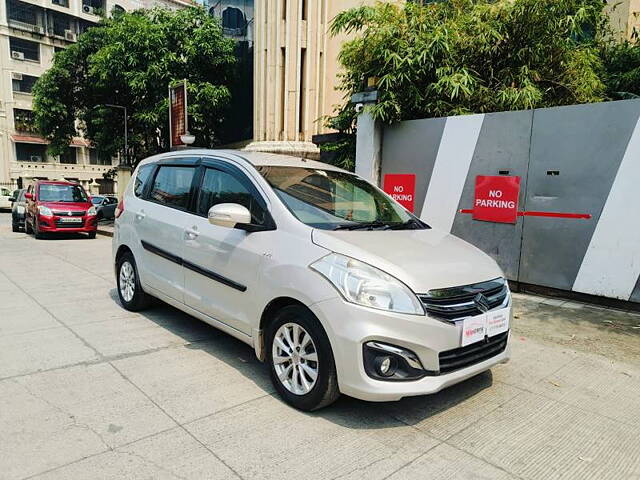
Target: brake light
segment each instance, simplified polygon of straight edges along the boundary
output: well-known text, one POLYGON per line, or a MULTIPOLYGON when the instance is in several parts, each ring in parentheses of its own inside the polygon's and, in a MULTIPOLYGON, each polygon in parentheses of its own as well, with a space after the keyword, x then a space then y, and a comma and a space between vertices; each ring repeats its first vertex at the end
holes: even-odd
POLYGON ((115 210, 114 214, 116 219, 120 217, 123 212, 124 212, 125 208, 124 198, 121 198, 115 210))

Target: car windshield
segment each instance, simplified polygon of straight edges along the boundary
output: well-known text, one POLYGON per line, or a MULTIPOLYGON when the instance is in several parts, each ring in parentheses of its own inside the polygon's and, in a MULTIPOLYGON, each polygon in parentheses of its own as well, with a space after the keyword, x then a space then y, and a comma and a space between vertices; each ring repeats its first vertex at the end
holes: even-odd
POLYGON ((93 196, 91 200, 94 205, 98 205, 99 204, 103 201, 103 197, 93 196))
POLYGON ((43 184, 39 186, 38 200, 44 202, 66 202, 70 203, 75 202, 87 202, 87 197, 85 191, 79 185, 57 184, 43 184))
POLYGON ((315 228, 330 230, 418 229, 429 227, 372 185, 356 176, 345 172, 297 167, 273 166, 262 166, 257 168, 285 205, 300 221, 315 228))

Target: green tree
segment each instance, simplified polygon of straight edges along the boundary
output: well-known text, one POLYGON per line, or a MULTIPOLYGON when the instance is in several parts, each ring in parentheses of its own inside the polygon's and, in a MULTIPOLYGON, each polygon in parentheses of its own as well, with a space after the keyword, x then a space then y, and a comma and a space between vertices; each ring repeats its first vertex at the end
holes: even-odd
POLYGON ((196 136, 196 146, 211 147, 218 143, 220 127, 230 100, 229 86, 233 80, 235 64, 234 41, 224 38, 220 24, 203 9, 195 7, 176 11, 159 9, 119 13, 83 33, 75 44, 55 55, 53 65, 34 85, 34 109, 37 128, 51 142, 50 149, 54 155, 62 152, 74 136, 81 134, 93 144, 100 155, 111 156, 123 151, 123 110, 103 106, 114 103, 128 108, 129 155, 134 161, 168 149, 168 86, 177 81, 187 79, 189 98, 189 131, 196 136))
MULTIPOLYGON (((334 19, 331 29, 333 34, 351 34, 355 37, 343 45, 339 57, 345 72, 341 79, 341 87, 347 98, 353 93, 364 90, 368 78, 378 78, 379 102, 370 108, 375 118, 388 123, 409 119, 524 109, 601 101, 607 99, 607 87, 603 80, 603 65, 600 46, 607 33, 607 23, 601 0, 451 0, 446 2, 409 2, 403 5, 384 3, 345 10, 334 19)), ((343 117, 354 110, 346 104, 335 118, 341 118, 340 124, 353 128, 353 123, 345 122, 343 117)))

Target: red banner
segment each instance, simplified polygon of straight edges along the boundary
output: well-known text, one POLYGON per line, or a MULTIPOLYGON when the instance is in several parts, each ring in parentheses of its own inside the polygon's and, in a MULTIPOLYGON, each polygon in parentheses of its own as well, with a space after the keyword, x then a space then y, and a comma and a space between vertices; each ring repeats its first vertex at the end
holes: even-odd
POLYGON ((170 114, 170 133, 171 147, 180 146, 184 145, 180 137, 186 134, 188 129, 187 122, 187 102, 186 79, 184 82, 176 86, 169 88, 170 114))

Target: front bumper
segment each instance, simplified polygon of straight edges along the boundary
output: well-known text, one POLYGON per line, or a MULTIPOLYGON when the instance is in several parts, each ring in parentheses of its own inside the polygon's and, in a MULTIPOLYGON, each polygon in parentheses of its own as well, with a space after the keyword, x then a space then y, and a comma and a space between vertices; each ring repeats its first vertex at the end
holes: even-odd
POLYGON ((488 359, 464 368, 435 376, 426 376, 418 380, 404 381, 388 381, 372 379, 365 371, 363 353, 363 344, 372 341, 382 342, 410 350, 417 355, 425 370, 439 372, 439 353, 461 348, 461 326, 435 319, 428 316, 407 315, 375 310, 351 304, 338 297, 309 306, 328 332, 334 354, 340 391, 344 394, 368 401, 393 401, 409 396, 432 394, 483 372, 498 364, 507 362, 510 356, 508 341, 505 350, 488 359))
POLYGON ((77 224, 78 225, 72 223, 64 224, 60 220, 65 217, 56 216, 50 217, 38 216, 37 220, 38 222, 38 228, 40 232, 53 233, 89 233, 97 231, 97 221, 96 216, 91 216, 75 217, 77 218, 81 218, 82 222, 77 224))

